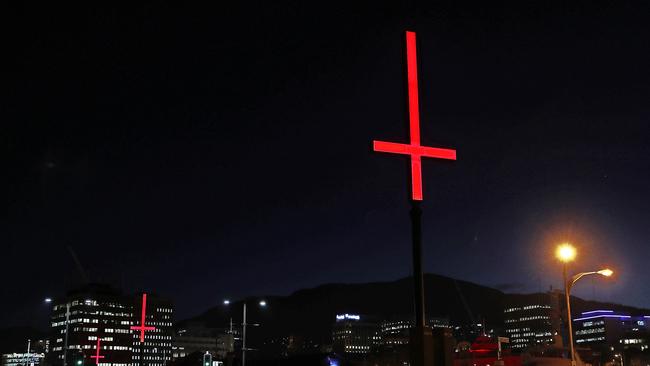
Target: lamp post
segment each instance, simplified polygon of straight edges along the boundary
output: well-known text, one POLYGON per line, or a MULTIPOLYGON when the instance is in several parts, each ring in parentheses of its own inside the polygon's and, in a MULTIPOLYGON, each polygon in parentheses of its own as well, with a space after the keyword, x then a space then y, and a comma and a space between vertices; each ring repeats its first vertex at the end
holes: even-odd
POLYGON ((589 275, 601 275, 607 277, 612 275, 613 271, 609 269, 604 269, 596 271, 582 272, 574 275, 568 280, 567 269, 568 263, 575 259, 577 252, 574 246, 568 243, 563 243, 556 250, 556 256, 563 264, 563 280, 564 284, 567 313, 568 332, 569 340, 571 362, 571 366, 576 366, 574 343, 573 345, 573 335, 570 302, 570 293, 571 289, 576 282, 582 278, 589 275))
MULTIPOLYGON (((67 358, 68 344, 69 322, 71 302, 67 302, 66 304, 65 321, 65 333, 63 351, 63 361, 62 366, 67 366, 67 358)), ((49 304, 53 303, 53 299, 49 297, 48 297, 44 299, 44 303, 49 304)))
POLYGON ((620 366, 624 366, 624 358, 622 352, 618 354, 615 354, 615 358, 619 358, 620 360, 620 366))
MULTIPOLYGON (((242 335, 242 366, 245 366, 246 362, 246 342, 247 320, 247 302, 243 300, 243 312, 242 335)), ((267 306, 266 301, 262 300, 257 304, 263 308, 267 306)), ((223 303, 225 305, 230 305, 230 300, 224 300, 223 303)))

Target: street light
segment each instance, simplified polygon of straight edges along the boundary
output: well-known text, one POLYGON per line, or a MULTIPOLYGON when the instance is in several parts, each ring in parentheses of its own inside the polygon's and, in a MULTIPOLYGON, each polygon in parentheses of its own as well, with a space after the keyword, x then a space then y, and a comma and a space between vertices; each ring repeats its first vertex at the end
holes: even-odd
POLYGON ((584 272, 579 273, 571 277, 571 280, 567 279, 567 264, 575 259, 577 252, 575 248, 570 243, 565 243, 558 246, 556 250, 556 256, 563 264, 563 279, 565 291, 567 314, 567 318, 569 338, 571 365, 576 366, 574 343, 573 345, 573 335, 570 302, 570 291, 576 282, 585 276, 592 275, 601 275, 607 277, 613 276, 613 271, 607 268, 596 271, 584 272))
MULTIPOLYGON (((68 341, 70 318, 71 312, 70 314, 71 302, 68 301, 66 304, 65 321, 65 333, 63 351, 63 361, 62 366, 67 366, 68 341)), ((50 304, 53 302, 53 298, 48 297, 44 299, 45 304, 50 304)), ((77 363, 79 364, 79 360, 77 363)))
POLYGON ((572 245, 568 243, 564 243, 564 244, 559 245, 557 249, 556 250, 556 257, 561 261, 565 263, 572 261, 575 259, 577 253, 576 249, 572 245))
MULTIPOLYGON (((247 305, 246 301, 243 301, 243 312, 242 335, 242 366, 245 366, 246 362, 246 357, 245 357, 247 349, 246 346, 246 340, 247 318, 247 305)), ((267 306, 267 302, 264 300, 260 300, 258 305, 263 308, 267 306)), ((225 299, 223 302, 224 305, 230 305, 230 300, 225 299)), ((252 324, 255 325, 257 324, 252 324)))
POLYGON ((597 271, 597 273, 606 277, 611 277, 609 276, 613 275, 613 271, 610 269, 602 269, 604 270, 597 271))

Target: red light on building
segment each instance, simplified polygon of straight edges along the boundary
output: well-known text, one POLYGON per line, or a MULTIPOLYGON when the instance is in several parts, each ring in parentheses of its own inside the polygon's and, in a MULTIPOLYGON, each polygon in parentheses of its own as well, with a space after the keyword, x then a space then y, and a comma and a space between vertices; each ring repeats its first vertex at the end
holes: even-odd
POLYGON ((144 342, 145 332, 145 331, 154 330, 157 328, 150 326, 145 326, 146 310, 146 304, 147 294, 143 292, 142 298, 141 319, 140 326, 131 326, 131 330, 139 330, 140 332, 140 343, 144 342))
POLYGON ((105 358, 105 356, 101 355, 100 356, 101 342, 101 338, 97 336, 96 352, 95 356, 92 356, 90 357, 95 359, 96 366, 97 365, 99 364, 99 360, 105 358))

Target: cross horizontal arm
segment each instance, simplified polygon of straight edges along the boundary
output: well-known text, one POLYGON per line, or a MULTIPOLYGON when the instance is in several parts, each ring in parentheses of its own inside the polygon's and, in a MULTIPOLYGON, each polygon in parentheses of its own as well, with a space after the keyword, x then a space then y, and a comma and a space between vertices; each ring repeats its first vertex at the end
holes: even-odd
POLYGON ((456 160, 456 150, 452 149, 436 148, 421 146, 416 146, 408 144, 395 143, 375 140, 373 143, 373 150, 379 152, 396 153, 400 154, 421 156, 435 158, 452 160, 456 160))
POLYGON ((156 328, 152 326, 131 326, 131 330, 155 330, 156 328))

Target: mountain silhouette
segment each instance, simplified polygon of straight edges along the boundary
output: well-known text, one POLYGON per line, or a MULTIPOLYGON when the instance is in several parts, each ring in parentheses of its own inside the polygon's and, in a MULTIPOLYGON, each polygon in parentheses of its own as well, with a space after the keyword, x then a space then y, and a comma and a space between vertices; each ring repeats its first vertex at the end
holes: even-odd
MULTIPOLYGON (((413 283, 412 276, 390 282, 379 282, 356 284, 326 284, 313 288, 299 290, 288 296, 260 296, 234 301, 228 306, 217 306, 196 317, 179 322, 177 326, 182 327, 193 322, 201 323, 208 327, 227 328, 231 318, 236 325, 241 323, 243 300, 248 302, 248 324, 260 323, 260 327, 250 330, 249 337, 263 342, 289 336, 308 338, 316 343, 326 344, 330 342, 331 328, 337 314, 359 314, 364 318, 376 320, 403 318, 410 318, 413 313, 413 283), (268 305, 264 308, 257 307, 257 301, 264 298, 268 305)), ((448 318, 451 325, 467 325, 479 322, 486 322, 488 329, 500 329, 503 324, 503 306, 509 297, 530 296, 537 296, 541 294, 508 294, 493 288, 434 274, 425 274, 425 296, 427 317, 437 317, 448 318)), ((642 314, 643 310, 623 305, 584 300, 572 296, 572 309, 575 314, 584 311, 596 309, 610 309, 642 314)), ((650 314, 650 310, 646 310, 644 314, 650 314)))

